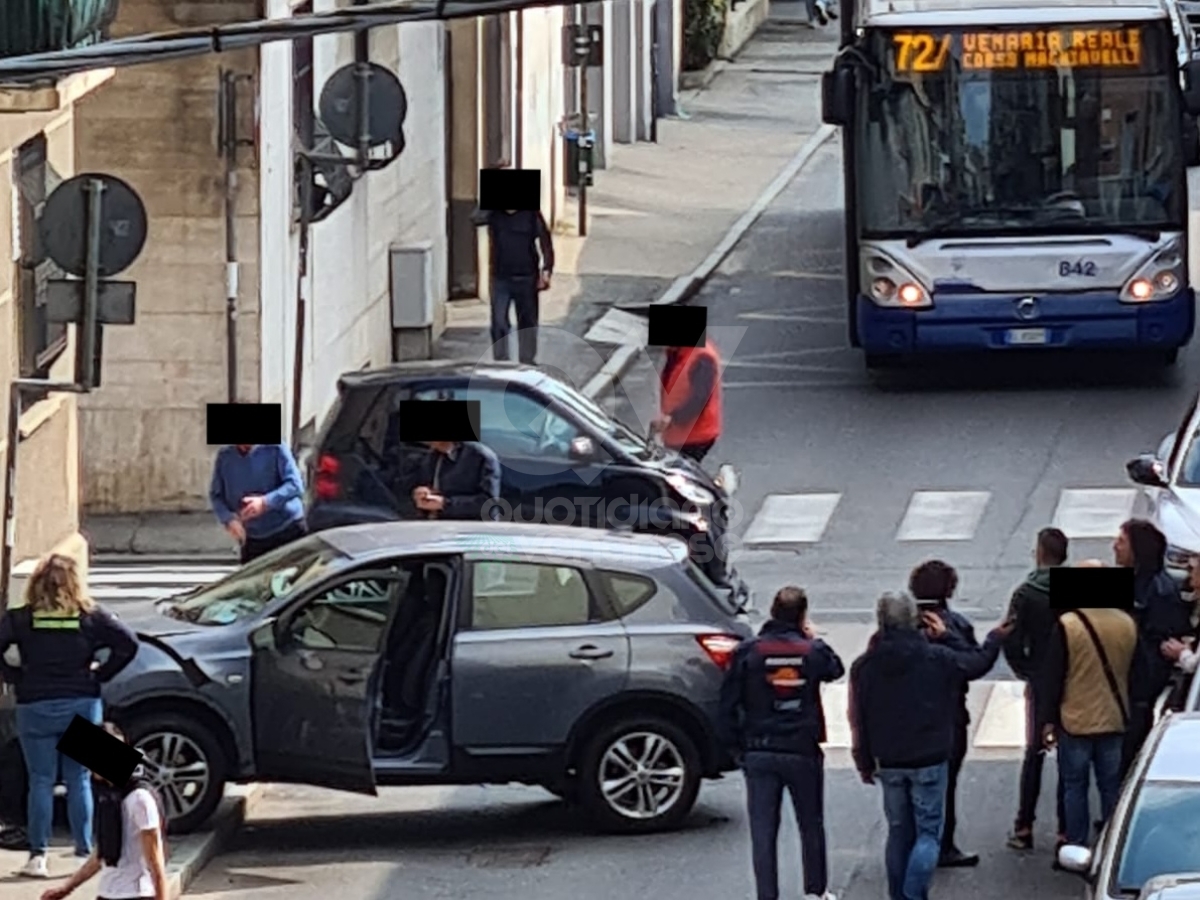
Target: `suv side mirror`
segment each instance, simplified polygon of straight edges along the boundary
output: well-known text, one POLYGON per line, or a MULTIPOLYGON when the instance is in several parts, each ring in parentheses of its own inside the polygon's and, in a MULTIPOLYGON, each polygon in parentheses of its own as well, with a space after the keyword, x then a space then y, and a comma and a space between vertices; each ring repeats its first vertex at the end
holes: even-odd
POLYGON ((855 104, 856 80, 854 68, 840 64, 822 75, 822 119, 827 124, 838 126, 846 126, 851 121, 855 104))
POLYGON ((1091 867, 1092 859, 1092 852, 1086 847, 1070 845, 1065 845, 1058 850, 1057 858, 1059 865, 1065 870, 1074 874, 1087 877, 1091 867))
POLYGON ((1183 104, 1186 111, 1193 116, 1200 116, 1200 60, 1192 59, 1187 62, 1184 67, 1184 77, 1183 104))
POLYGON ((1137 484, 1152 487, 1166 487, 1162 463, 1152 454, 1143 454, 1126 464, 1126 469, 1129 479, 1137 484))
POLYGON ((569 458, 575 461, 586 462, 594 460, 596 456, 596 447, 594 442, 590 437, 582 436, 574 439, 570 442, 569 451, 569 458))

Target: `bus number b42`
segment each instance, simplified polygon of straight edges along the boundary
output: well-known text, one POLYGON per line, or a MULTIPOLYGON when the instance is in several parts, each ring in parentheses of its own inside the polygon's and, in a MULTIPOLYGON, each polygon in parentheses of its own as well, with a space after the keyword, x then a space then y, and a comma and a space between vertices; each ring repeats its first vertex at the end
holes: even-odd
POLYGON ((1066 260, 1058 262, 1058 273, 1060 277, 1082 276, 1083 277, 1095 277, 1097 273, 1097 266, 1093 261, 1087 260, 1078 260, 1074 261, 1066 260))

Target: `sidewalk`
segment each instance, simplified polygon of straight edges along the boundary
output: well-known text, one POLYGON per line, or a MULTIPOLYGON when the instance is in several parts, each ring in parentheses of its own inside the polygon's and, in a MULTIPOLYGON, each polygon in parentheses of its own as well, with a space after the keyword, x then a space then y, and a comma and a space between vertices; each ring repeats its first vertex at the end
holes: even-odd
MULTIPOLYGON (((574 235, 576 209, 573 200, 561 216, 555 241, 557 269, 552 287, 542 295, 538 365, 583 389, 615 350, 615 345, 590 342, 596 353, 581 352, 580 339, 614 306, 648 304, 712 258, 714 249, 730 251, 728 235, 820 128, 820 76, 836 53, 836 30, 808 28, 800 2, 775 2, 770 17, 735 60, 713 67, 716 73, 706 88, 681 93, 682 117, 658 122, 658 142, 616 146, 608 168, 597 173, 588 194, 589 227, 586 239, 574 235)), ((96 516, 83 525, 96 556, 133 554, 218 561, 236 560, 230 541, 207 514, 160 513, 137 516, 96 516)), ((490 359, 489 310, 482 300, 450 301, 446 328, 436 349, 436 357, 472 361, 490 359)))

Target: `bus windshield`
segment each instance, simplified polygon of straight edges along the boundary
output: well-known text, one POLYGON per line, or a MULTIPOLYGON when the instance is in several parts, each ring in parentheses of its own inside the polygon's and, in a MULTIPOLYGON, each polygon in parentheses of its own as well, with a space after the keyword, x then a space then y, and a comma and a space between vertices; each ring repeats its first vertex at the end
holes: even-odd
POLYGON ((877 66, 860 98, 856 141, 860 223, 865 238, 1023 234, 1178 231, 1185 229, 1186 197, 1176 54, 1170 23, 1164 20, 1121 25, 971 30, 875 31, 868 36, 868 54, 877 66))

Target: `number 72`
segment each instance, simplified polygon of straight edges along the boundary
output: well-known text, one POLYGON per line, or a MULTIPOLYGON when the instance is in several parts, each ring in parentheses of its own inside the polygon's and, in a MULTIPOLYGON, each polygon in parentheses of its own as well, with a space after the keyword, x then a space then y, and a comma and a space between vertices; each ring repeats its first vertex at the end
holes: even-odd
POLYGON ((938 41, 930 34, 895 34, 893 39, 897 49, 896 71, 932 72, 939 71, 944 67, 950 48, 950 34, 944 35, 938 41))

